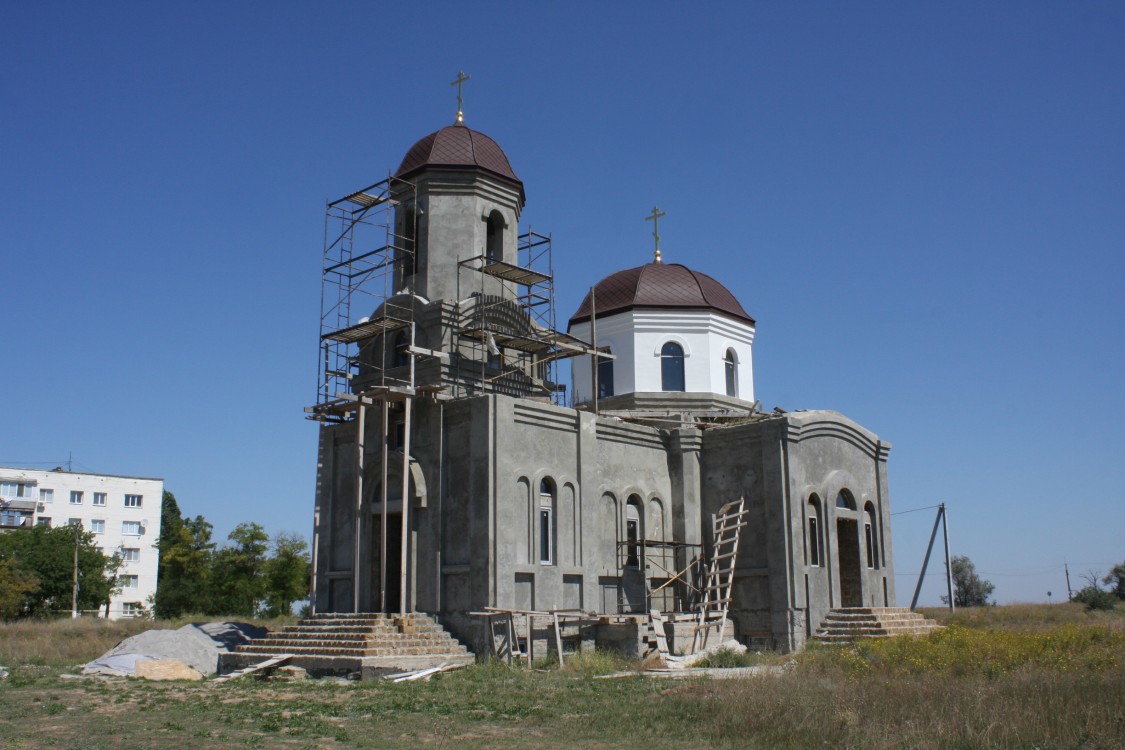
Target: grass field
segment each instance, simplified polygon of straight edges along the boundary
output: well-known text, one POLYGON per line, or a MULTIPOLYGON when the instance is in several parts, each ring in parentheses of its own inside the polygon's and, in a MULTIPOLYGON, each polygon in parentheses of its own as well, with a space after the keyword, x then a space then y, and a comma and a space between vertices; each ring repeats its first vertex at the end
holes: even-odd
POLYGON ((600 653, 568 661, 568 669, 536 671, 489 663, 441 675, 426 683, 269 682, 246 679, 224 684, 62 679, 61 675, 141 627, 89 622, 0 626, 0 663, 12 670, 9 679, 0 681, 0 748, 69 748, 278 747, 311 748, 503 747, 664 748, 757 747, 954 748, 1123 748, 1125 739, 1125 610, 1091 615, 1072 605, 983 608, 949 616, 931 611, 952 626, 928 638, 883 640, 851 648, 810 646, 784 674, 727 680, 596 679, 594 675, 621 669, 621 661, 600 653))

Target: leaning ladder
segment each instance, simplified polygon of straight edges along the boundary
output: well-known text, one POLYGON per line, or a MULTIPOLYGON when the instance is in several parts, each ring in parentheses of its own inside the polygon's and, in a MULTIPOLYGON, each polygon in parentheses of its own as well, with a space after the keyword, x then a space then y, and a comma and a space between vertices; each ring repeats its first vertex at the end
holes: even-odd
POLYGON ((725 504, 713 518, 713 552, 708 568, 707 577, 703 591, 703 599, 699 606, 699 616, 693 638, 692 652, 695 653, 707 647, 710 633, 715 630, 721 640, 727 619, 737 553, 741 529, 747 525, 746 518, 745 497, 736 501, 725 504))

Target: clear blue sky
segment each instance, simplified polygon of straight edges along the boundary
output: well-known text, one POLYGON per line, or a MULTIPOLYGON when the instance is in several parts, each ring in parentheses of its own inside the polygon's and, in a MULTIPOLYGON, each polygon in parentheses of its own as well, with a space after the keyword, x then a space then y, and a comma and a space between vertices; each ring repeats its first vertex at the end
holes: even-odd
MULTIPOLYGON (((895 511, 948 503, 954 553, 970 555, 1004 602, 1064 596, 1063 560, 1078 574, 1125 560, 1125 388, 1125 6, 1118 2, 922 3, 55 3, 8 3, 0 9, 0 341, 2 345, 0 463, 51 467, 73 453, 76 469, 164 477, 186 514, 205 514, 222 538, 240 520, 310 535, 317 430, 301 410, 315 399, 323 203, 385 177, 416 139, 453 121, 456 71, 466 70, 466 123, 499 141, 528 190, 525 224, 553 235, 559 315, 564 321, 597 279, 650 258, 648 212, 655 203, 669 214, 660 224, 665 256, 722 279, 758 321, 756 391, 766 408, 836 408, 891 441, 891 495, 895 511)), ((928 510, 895 516, 894 537, 900 601, 908 602, 933 517, 928 510)), ((936 575, 922 602, 937 603, 936 575)))

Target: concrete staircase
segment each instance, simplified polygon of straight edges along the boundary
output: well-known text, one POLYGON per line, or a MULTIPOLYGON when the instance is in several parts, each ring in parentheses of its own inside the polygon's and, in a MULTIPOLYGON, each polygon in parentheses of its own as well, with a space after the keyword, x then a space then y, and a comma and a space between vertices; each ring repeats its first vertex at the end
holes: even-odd
POLYGON ((830 643, 850 643, 858 639, 890 637, 900 635, 925 635, 940 627, 936 622, 926 619, 922 615, 907 608, 841 608, 830 611, 816 633, 815 639, 830 643))
POLYGON ((475 661, 474 655, 448 633, 429 615, 421 613, 394 615, 379 613, 321 613, 237 647, 235 651, 220 656, 219 673, 223 674, 278 655, 293 654, 290 665, 301 667, 315 675, 362 673, 365 679, 379 673, 423 669, 444 664, 469 664, 475 661))

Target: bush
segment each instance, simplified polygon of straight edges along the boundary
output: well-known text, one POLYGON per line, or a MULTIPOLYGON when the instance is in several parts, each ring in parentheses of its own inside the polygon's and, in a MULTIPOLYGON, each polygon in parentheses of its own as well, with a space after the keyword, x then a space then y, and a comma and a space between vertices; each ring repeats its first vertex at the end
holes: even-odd
POLYGON ((726 648, 721 648, 709 654, 702 659, 692 664, 693 667, 706 668, 734 668, 756 666, 760 661, 757 655, 749 652, 740 652, 726 648))
POLYGON ((1110 610, 1114 608, 1117 602, 1117 598, 1113 593, 1105 591, 1094 585, 1090 585, 1077 592, 1074 596, 1074 601, 1084 604, 1087 610, 1110 610))

